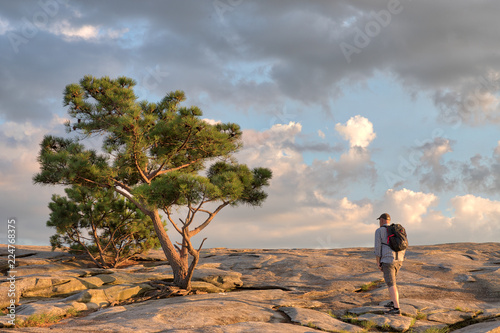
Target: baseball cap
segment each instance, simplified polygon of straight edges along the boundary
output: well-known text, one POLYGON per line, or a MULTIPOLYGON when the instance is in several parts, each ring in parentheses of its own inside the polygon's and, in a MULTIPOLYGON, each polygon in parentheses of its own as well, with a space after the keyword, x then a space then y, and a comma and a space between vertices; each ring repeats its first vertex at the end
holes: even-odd
POLYGON ((381 214, 379 218, 377 218, 378 220, 382 219, 391 220, 391 218, 389 214, 388 213, 385 213, 381 214))

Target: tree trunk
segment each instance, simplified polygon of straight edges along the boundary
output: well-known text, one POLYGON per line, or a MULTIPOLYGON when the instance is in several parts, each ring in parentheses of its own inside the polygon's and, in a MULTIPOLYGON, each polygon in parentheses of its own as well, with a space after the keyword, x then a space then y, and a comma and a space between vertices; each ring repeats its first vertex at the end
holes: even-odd
POLYGON ((182 255, 182 257, 172 243, 165 230, 157 209, 148 214, 152 220, 154 227, 164 253, 168 260, 173 272, 175 285, 183 289, 190 290, 191 288, 191 274, 189 274, 188 255, 182 255))

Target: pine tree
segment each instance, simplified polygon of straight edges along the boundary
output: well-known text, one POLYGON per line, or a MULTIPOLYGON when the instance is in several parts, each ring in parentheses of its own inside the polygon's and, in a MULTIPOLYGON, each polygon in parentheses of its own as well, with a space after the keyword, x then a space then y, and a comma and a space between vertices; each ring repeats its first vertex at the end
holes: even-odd
POLYGON ((242 147, 240 126, 232 123, 211 124, 201 119, 202 113, 198 107, 183 107, 179 104, 185 100, 184 92, 178 91, 169 93, 158 103, 138 101, 133 89, 135 83, 131 78, 122 77, 115 79, 86 76, 79 83, 67 85, 64 94, 64 103, 73 119, 66 124, 68 131, 80 134, 78 140, 47 136, 43 139, 38 159, 41 165, 41 171, 33 177, 35 183, 44 184, 77 185, 89 188, 109 188, 122 195, 151 219, 162 248, 172 268, 176 285, 189 290, 194 269, 199 259, 199 254, 203 241, 197 249, 192 245, 191 238, 203 230, 225 206, 244 204, 260 206, 268 196, 263 190, 272 176, 271 170, 264 168, 249 168, 236 162, 232 154, 242 147), (159 211, 165 212, 174 230, 182 236, 182 242, 174 245, 163 226, 159 211), (102 152, 84 148, 83 142, 86 138, 100 134, 103 138, 102 152), (176 222, 174 215, 176 207, 185 207, 187 215, 176 222), (196 213, 203 213, 203 217, 195 222, 196 213), (207 163, 213 163, 207 170, 207 163), (189 264, 189 255, 193 258, 189 264))
POLYGON ((56 233, 50 239, 53 249, 68 245, 73 252, 86 253, 96 265, 102 268, 116 267, 134 256, 159 246, 159 242, 156 236, 154 229, 147 216, 134 205, 126 200, 114 191, 109 189, 90 188, 79 186, 73 186, 65 190, 67 197, 53 195, 49 207, 51 211, 50 218, 47 222, 47 226, 56 228, 56 233))

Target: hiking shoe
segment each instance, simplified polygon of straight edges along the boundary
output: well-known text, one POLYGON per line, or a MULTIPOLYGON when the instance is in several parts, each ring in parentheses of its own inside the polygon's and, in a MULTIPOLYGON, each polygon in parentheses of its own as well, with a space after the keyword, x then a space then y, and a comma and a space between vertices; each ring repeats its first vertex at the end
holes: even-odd
POLYGON ((394 308, 386 312, 386 314, 395 315, 401 315, 401 310, 398 308, 394 308))
POLYGON ((384 305, 384 307, 389 308, 394 308, 394 304, 393 301, 392 301, 388 302, 388 303, 384 305))

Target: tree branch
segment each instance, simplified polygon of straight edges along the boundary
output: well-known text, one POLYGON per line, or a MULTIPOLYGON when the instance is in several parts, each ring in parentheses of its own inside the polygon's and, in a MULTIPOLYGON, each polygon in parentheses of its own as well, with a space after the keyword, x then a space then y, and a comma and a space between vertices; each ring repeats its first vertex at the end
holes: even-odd
POLYGON ((178 245, 177 244, 179 243, 175 244, 174 245, 174 246, 178 251, 180 254, 182 252, 181 247, 180 249, 178 245))
POLYGON ((182 233, 181 229, 177 226, 175 222, 172 220, 170 211, 167 209, 162 210, 167 214, 167 217, 168 219, 179 234, 183 234, 182 233))
POLYGON ((201 249, 206 239, 207 241, 207 238, 206 238, 204 238, 201 243, 197 251, 199 252, 201 249))
MULTIPOLYGON (((91 219, 90 224, 91 224, 92 232, 94 238, 94 242, 97 246, 97 247, 99 254, 102 263, 105 263, 105 260, 103 256, 103 250, 101 245, 99 236, 97 234, 97 229, 93 219, 91 219)), ((107 213, 103 214, 106 215, 106 214, 107 213)), ((103 217, 104 219, 104 216, 103 217)), ((107 249, 107 246, 106 247, 107 249)))
MULTIPOLYGON (((162 169, 170 158, 165 160, 155 172, 152 172, 149 176, 148 174, 148 178, 150 181, 155 177, 165 172, 161 172, 162 169)), ((184 148, 187 144, 191 136, 192 132, 192 128, 190 128, 188 135, 180 147, 178 147, 174 153, 170 156, 175 156, 180 150, 184 149, 184 148)), ((172 169, 167 170, 170 171, 172 171, 172 169)), ((191 164, 186 164, 188 165, 192 164, 190 163, 191 164)))
POLYGON ((155 177, 166 173, 178 170, 185 168, 193 164, 194 164, 203 159, 204 158, 199 158, 197 159, 185 164, 178 167, 165 170, 158 169, 151 175, 148 178, 152 180, 155 177))
POLYGON ((184 224, 184 228, 188 228, 189 226, 192 222, 194 218, 195 212, 193 214, 193 209, 190 202, 189 204, 188 202, 188 210, 186 218, 186 222, 184 224))
POLYGON ((130 201, 140 209, 144 214, 149 215, 151 214, 151 211, 149 210, 142 204, 136 200, 134 198, 128 191, 124 191, 117 187, 114 187, 114 190, 118 193, 122 195, 130 201))
POLYGON ((80 232, 79 234, 78 230, 74 230, 76 234, 76 239, 70 236, 71 239, 79 244, 84 248, 88 255, 91 259, 98 267, 103 268, 107 268, 105 264, 105 262, 99 263, 96 258, 92 255, 90 249, 81 241, 80 232))
POLYGON ((127 185, 122 182, 117 180, 113 178, 110 179, 117 185, 123 188, 129 192, 131 192, 131 188, 127 185))
POLYGON ((199 226, 191 231, 190 235, 193 236, 197 234, 205 228, 221 210, 226 206, 230 204, 230 202, 224 202, 224 203, 218 206, 216 210, 215 210, 211 213, 209 213, 209 217, 199 226))
POLYGON ((134 150, 133 156, 136 167, 140 174, 142 179, 148 184, 152 183, 151 182, 151 178, 150 180, 145 174, 142 169, 139 165, 137 158, 136 145, 137 140, 137 136, 135 130, 135 125, 134 127, 134 135, 135 139, 133 143, 133 152, 134 150))

